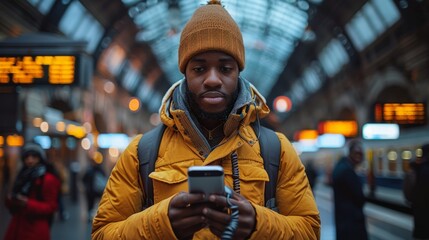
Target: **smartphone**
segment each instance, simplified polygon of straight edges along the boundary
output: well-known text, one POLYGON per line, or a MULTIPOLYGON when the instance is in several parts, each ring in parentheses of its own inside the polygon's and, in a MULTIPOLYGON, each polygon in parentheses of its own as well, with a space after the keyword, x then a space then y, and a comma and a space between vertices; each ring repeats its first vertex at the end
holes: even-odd
POLYGON ((188 185, 190 193, 204 193, 207 199, 210 194, 219 194, 223 195, 225 190, 224 187, 224 172, 222 166, 215 166, 209 165, 211 166, 193 166, 188 168, 188 185))

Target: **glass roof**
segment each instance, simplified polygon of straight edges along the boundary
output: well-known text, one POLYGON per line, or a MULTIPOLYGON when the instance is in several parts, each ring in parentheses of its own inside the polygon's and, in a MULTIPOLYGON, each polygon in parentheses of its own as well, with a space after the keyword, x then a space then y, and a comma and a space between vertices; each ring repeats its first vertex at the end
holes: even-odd
MULTIPOLYGON (((302 37, 307 25, 308 16, 307 12, 312 4, 319 4, 321 0, 306 1, 302 0, 223 0, 222 4, 239 25, 242 31, 246 50, 246 66, 241 75, 253 83, 263 95, 267 96, 286 65, 289 57, 298 42, 302 37)), ((127 6, 129 15, 135 23, 139 30, 136 40, 150 45, 170 83, 174 83, 183 77, 178 69, 177 60, 178 45, 181 31, 185 23, 189 20, 196 8, 206 3, 208 1, 194 0, 178 0, 174 1, 158 0, 121 0, 127 6)))
POLYGON ((103 27, 86 9, 79 1, 73 1, 70 6, 64 14, 59 23, 59 27, 62 32, 68 36, 73 39, 80 40, 84 40, 88 42, 87 49, 88 53, 93 53, 103 35, 103 27))
MULTIPOLYGON (((318 90, 326 80, 326 77, 332 78, 341 71, 343 67, 349 63, 350 57, 347 52, 347 46, 344 35, 338 35, 330 40, 318 54, 318 59, 305 69, 301 77, 295 81, 295 79, 292 79, 293 83, 291 88, 286 91, 284 95, 289 96, 294 104, 294 109, 298 106, 311 94, 318 90)), ((400 13, 392 0, 369 0, 352 18, 345 26, 345 30, 347 34, 354 46, 358 51, 362 51, 378 37, 382 35, 387 29, 400 19, 400 13)), ((283 114, 284 118, 287 114, 283 114)))

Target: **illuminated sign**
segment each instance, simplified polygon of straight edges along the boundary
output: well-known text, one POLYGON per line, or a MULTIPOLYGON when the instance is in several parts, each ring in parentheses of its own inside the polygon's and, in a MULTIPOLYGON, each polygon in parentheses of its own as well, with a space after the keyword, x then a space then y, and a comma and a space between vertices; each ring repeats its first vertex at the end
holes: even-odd
POLYGON ((358 132, 358 126, 356 121, 323 121, 318 124, 318 132, 321 134, 327 134, 325 133, 334 134, 341 134, 345 136, 346 137, 353 137, 357 136, 358 132))
POLYGON ((66 128, 66 133, 69 135, 73 136, 77 138, 81 138, 85 137, 86 133, 85 129, 84 127, 73 124, 68 124, 66 128))
POLYGON ((120 133, 105 133, 103 134, 99 134, 97 138, 97 142, 99 147, 102 148, 109 148, 114 147, 120 149, 125 149, 128 145, 130 143, 130 139, 126 134, 120 133))
POLYGON ((43 149, 50 149, 52 145, 52 142, 50 137, 49 136, 39 135, 34 137, 34 141, 39 144, 40 144, 43 149))
POLYGON ((293 142, 292 144, 294 148, 297 152, 299 154, 307 152, 315 152, 319 150, 317 145, 317 141, 313 140, 301 140, 297 142, 293 142))
POLYGON ((77 76, 79 57, 71 55, 21 55, 19 56, 0 56, 0 86, 3 85, 69 85, 75 83, 77 76))
POLYGON ((317 142, 319 148, 342 148, 345 144, 345 137, 341 134, 323 134, 318 137, 317 142))
POLYGON ((315 130, 307 129, 306 130, 302 130, 295 133, 294 138, 296 141, 305 140, 317 140, 318 134, 319 133, 315 130))
POLYGON ((379 103, 375 105, 375 110, 374 108, 375 118, 375 122, 390 123, 395 123, 403 125, 412 124, 426 124, 426 105, 423 103, 379 103))
POLYGON ((24 140, 23 136, 14 134, 15 135, 11 135, 7 136, 6 141, 8 146, 19 147, 24 145, 24 140))
POLYGON ((290 110, 291 110, 292 106, 292 102, 291 101, 288 97, 284 96, 279 96, 275 98, 273 102, 274 108, 276 111, 281 112, 286 112, 290 110))
POLYGON ((368 123, 363 125, 362 131, 362 135, 364 139, 394 139, 398 139, 399 137, 400 132, 398 124, 391 124, 385 123, 387 124, 379 123, 368 123))

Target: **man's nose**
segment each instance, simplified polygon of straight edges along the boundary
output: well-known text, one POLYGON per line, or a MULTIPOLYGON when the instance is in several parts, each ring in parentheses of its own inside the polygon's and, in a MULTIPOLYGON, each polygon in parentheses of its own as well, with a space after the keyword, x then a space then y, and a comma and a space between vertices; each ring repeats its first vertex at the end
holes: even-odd
POLYGON ((205 85, 211 87, 216 87, 222 84, 219 71, 215 68, 212 68, 208 71, 207 76, 204 82, 205 85))

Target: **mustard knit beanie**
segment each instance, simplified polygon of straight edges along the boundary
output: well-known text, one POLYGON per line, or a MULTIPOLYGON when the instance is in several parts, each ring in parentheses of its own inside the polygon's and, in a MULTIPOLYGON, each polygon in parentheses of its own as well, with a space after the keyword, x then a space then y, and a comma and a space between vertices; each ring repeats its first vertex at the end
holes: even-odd
POLYGON ((211 0, 205 5, 197 9, 184 28, 181 34, 178 54, 179 66, 180 71, 184 74, 188 61, 194 56, 200 53, 213 50, 227 53, 237 61, 240 71, 244 69, 245 61, 245 56, 243 40, 241 32, 238 26, 228 12, 224 9, 219 0, 211 0))

